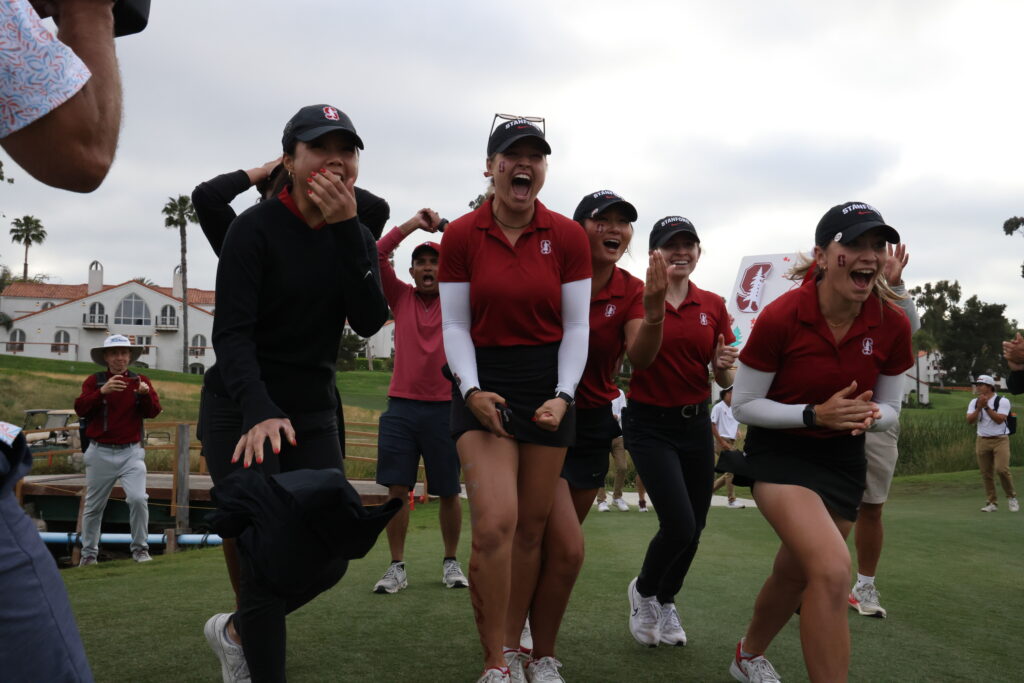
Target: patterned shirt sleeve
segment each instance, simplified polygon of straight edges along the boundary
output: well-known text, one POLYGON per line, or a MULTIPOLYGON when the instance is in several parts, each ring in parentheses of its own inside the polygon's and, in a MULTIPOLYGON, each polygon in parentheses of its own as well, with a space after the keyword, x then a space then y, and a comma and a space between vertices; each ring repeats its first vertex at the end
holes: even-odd
POLYGON ((43 26, 39 17, 26 0, 0 0, 0 138, 4 138, 51 112, 79 91, 91 75, 87 67, 69 47, 58 40, 43 26))

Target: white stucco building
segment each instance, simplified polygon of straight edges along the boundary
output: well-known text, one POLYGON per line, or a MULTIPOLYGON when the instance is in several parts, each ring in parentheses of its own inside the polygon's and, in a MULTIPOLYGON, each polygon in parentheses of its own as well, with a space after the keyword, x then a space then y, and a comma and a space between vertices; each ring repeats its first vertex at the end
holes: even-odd
MULTIPOLYGON (((133 280, 114 285, 103 284, 103 266, 94 260, 89 268, 87 285, 61 285, 44 283, 14 282, 0 293, 0 310, 13 320, 13 327, 6 334, 6 343, 0 344, 0 352, 34 357, 82 361, 90 361, 90 349, 100 345, 108 335, 118 333, 128 336, 137 344, 146 347, 137 364, 146 367, 177 371, 182 369, 182 292, 180 274, 175 270, 172 287, 150 286, 133 280)), ((189 371, 201 375, 215 362, 211 339, 215 299, 214 291, 189 288, 189 371)))

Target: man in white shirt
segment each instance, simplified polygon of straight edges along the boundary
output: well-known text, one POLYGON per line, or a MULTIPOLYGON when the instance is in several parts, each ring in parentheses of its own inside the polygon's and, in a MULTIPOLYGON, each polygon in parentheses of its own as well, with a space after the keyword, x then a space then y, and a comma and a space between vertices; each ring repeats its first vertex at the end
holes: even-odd
MULTIPOLYGON (((721 400, 713 406, 710 417, 713 434, 718 452, 733 449, 737 438, 739 425, 733 414, 731 406, 732 396, 732 386, 721 390, 720 395, 721 400)), ((728 501, 727 507, 735 509, 743 509, 745 505, 736 501, 732 473, 725 473, 716 479, 712 491, 716 491, 725 485, 728 501)))
POLYGON ((1010 461, 1009 428, 1007 422, 1011 407, 1009 399, 995 394, 995 381, 990 375, 979 375, 975 382, 977 397, 969 403, 966 418, 968 423, 977 425, 976 455, 986 491, 987 503, 981 510, 985 512, 993 512, 999 510, 994 480, 994 473, 998 475, 1005 494, 1010 512, 1018 512, 1020 508, 1014 487, 1009 465, 1010 461))

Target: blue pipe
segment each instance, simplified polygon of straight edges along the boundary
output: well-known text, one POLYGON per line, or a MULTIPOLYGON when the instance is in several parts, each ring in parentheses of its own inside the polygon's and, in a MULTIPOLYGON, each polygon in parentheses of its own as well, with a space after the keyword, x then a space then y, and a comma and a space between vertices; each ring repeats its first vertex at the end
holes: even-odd
MULTIPOLYGON (((220 535, 212 534, 182 534, 177 537, 177 543, 181 545, 195 545, 202 546, 223 544, 220 535)), ((45 543, 75 545, 80 544, 80 534, 76 532, 40 532, 40 536, 45 543)), ((103 533, 100 537, 100 543, 115 544, 131 544, 133 535, 124 533, 103 533)), ((166 545, 166 534, 148 534, 147 543, 151 545, 166 545)))

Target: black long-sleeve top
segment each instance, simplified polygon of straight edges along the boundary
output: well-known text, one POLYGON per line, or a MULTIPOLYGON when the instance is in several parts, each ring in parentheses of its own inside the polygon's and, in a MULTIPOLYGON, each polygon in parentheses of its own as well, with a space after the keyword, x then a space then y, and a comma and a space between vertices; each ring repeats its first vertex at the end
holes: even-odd
MULTIPOLYGON (((192 203, 201 227, 214 252, 219 256, 221 252, 226 233, 236 214, 229 203, 253 185, 246 171, 238 170, 217 176, 196 186, 191 195, 192 203)), ((390 217, 390 207, 385 200, 359 187, 355 187, 358 216, 360 221, 369 228, 375 239, 379 239, 384 227, 390 217)))
POLYGON ((276 197, 245 210, 230 226, 221 252, 216 279, 216 305, 212 342, 218 359, 205 377, 205 386, 214 393, 228 396, 242 409, 244 431, 264 420, 336 408, 334 381, 337 352, 346 317, 354 332, 365 337, 377 332, 387 318, 387 306, 381 286, 373 234, 355 218, 313 230, 276 197))
POLYGON ((1007 386, 1009 391, 1015 395, 1024 393, 1024 370, 1015 370, 1010 372, 1007 378, 1007 386))

